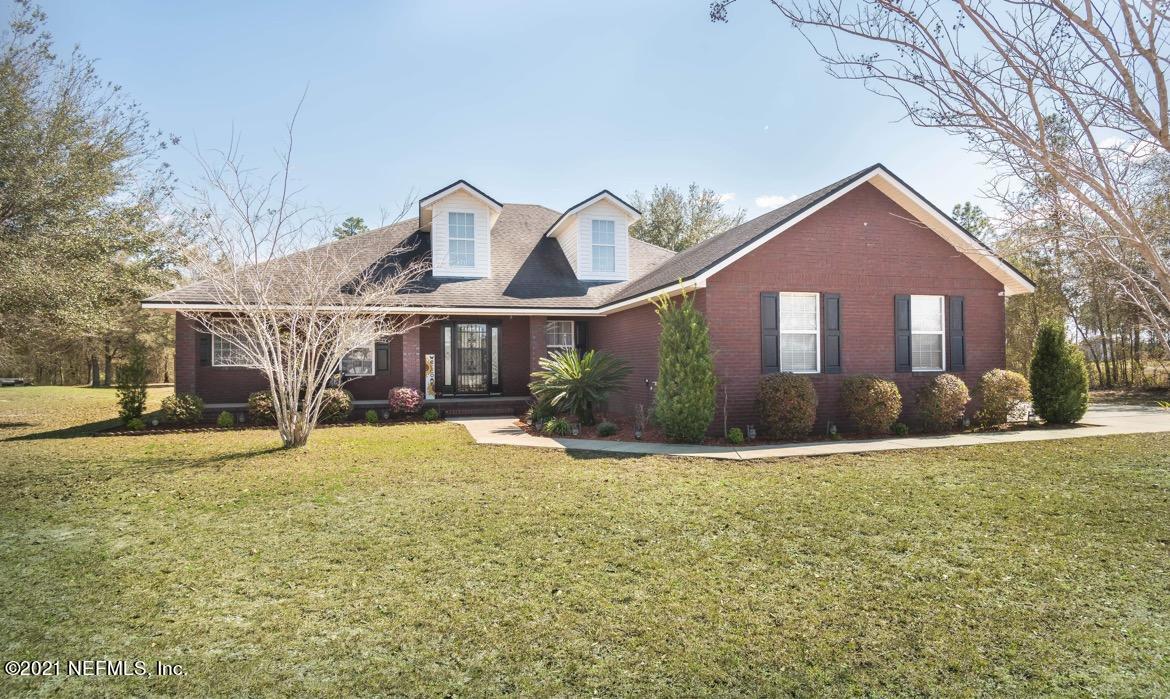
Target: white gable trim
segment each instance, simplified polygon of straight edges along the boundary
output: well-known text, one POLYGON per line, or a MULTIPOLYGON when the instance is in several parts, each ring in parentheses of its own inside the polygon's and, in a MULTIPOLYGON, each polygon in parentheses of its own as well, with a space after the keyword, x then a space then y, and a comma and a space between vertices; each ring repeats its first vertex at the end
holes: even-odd
POLYGON ((502 211, 502 206, 490 198, 483 194, 467 183, 462 181, 458 181, 450 186, 431 195, 419 201, 419 209, 429 208, 437 201, 457 191, 462 191, 477 199, 497 213, 502 211))
POLYGON ((545 234, 546 237, 556 238, 558 233, 573 216, 585 209, 600 201, 607 201, 614 205, 629 217, 629 225, 641 219, 641 213, 607 190, 603 190, 595 195, 575 205, 561 214, 545 234))

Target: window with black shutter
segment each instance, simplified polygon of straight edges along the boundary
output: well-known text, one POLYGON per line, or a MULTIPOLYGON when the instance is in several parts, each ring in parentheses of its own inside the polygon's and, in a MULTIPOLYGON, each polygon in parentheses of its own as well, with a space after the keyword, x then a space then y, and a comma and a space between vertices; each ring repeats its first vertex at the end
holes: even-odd
POLYGON ((838 373, 842 372, 841 343, 841 301, 840 294, 834 293, 825 293, 823 297, 823 363, 822 370, 826 373, 838 373))
POLYGON ((963 296, 948 296, 948 344, 947 348, 949 371, 965 371, 965 313, 963 296))
POLYGON ((911 357, 911 338, 910 295, 895 295, 894 301, 895 361, 895 372, 912 372, 911 357))

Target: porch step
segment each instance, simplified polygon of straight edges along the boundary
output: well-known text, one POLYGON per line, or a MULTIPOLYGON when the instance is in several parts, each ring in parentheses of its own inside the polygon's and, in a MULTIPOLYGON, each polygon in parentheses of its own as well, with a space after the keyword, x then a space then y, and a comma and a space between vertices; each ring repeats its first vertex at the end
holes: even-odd
POLYGON ((527 410, 530 400, 526 397, 504 397, 494 396, 482 398, 453 398, 428 400, 424 402, 424 410, 429 407, 434 407, 445 417, 460 417, 506 415, 520 416, 527 410))

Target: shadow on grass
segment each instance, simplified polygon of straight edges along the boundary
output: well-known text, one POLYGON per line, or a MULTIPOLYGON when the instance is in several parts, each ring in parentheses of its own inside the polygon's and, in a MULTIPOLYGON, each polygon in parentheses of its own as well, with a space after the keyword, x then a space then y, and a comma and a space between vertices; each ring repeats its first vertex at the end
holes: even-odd
POLYGON ((193 469, 222 467, 281 452, 286 450, 280 445, 265 448, 232 452, 202 458, 196 457, 190 459, 158 457, 153 456, 128 460, 122 473, 157 474, 173 473, 193 469))
MULTIPOLYGON (((65 439, 92 436, 97 433, 114 428, 122 423, 117 419, 109 419, 74 426, 10 437, 0 441, 20 441, 50 439, 65 439)), ((13 426, 31 426, 31 423, 18 424, 14 423, 13 426)))

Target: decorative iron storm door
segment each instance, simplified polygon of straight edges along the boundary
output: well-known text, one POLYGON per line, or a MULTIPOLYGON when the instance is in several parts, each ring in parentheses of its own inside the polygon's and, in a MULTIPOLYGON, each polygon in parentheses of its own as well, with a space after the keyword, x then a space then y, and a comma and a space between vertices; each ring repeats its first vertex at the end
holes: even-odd
POLYGON ((500 392, 499 379, 499 326, 485 323, 472 322, 447 324, 443 326, 443 392, 461 396, 487 395, 500 392))

